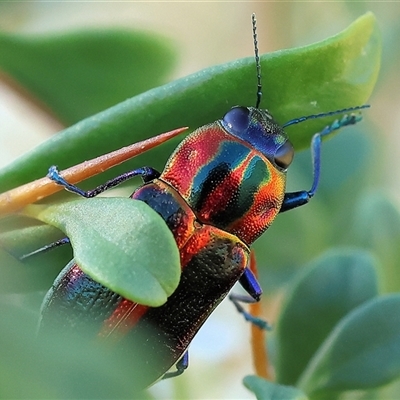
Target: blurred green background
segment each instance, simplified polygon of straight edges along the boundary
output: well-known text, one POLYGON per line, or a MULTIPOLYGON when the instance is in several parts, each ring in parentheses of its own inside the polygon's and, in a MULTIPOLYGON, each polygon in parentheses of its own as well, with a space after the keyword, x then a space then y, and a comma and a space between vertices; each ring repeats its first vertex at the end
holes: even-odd
MULTIPOLYGON (((179 78, 209 66, 252 55, 250 16, 253 11, 257 14, 260 53, 312 43, 339 32, 366 11, 374 11, 382 33, 383 47, 381 72, 376 88, 369 102, 372 106, 364 115, 363 123, 345 131, 323 145, 321 188, 310 206, 280 216, 261 241, 256 243, 263 287, 267 293, 275 293, 271 299, 266 296, 267 319, 273 324, 276 320, 276 311, 281 295, 276 296, 276 287, 283 288, 295 271, 332 246, 358 246, 370 250, 384 267, 379 272, 382 291, 400 291, 400 275, 398 271, 400 225, 398 213, 400 170, 398 164, 400 149, 397 133, 399 126, 400 82, 398 78, 400 5, 396 3, 348 2, 314 3, 261 3, 257 2, 227 3, 118 3, 20 3, 0 2, 0 29, 5 32, 36 33, 58 32, 89 27, 122 27, 153 32, 167 38, 173 52, 178 53, 178 60, 157 84, 179 78)), ((191 366, 183 377, 158 384, 150 391, 158 398, 254 398, 241 384, 242 377, 252 372, 249 350, 249 328, 228 301, 223 303, 209 320, 191 346, 191 366)), ((63 127, 62 123, 48 113, 24 91, 10 85, 8 79, 2 79, 0 85, 0 166, 4 166, 63 127)), ((307 189, 311 182, 310 155, 306 150, 296 156, 295 165, 290 168, 288 190, 307 189)), ((32 308, 37 310, 42 294, 33 294, 32 308)), ((18 297, 9 297, 10 302, 22 303, 18 297)), ((264 96, 268 96, 268 87, 263 87, 264 96)))

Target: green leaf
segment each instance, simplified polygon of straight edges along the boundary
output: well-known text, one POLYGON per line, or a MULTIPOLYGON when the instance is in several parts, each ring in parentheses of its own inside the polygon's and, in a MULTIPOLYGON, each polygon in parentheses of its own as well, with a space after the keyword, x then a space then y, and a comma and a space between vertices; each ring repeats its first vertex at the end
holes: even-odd
POLYGON ((44 290, 49 288, 54 280, 55 274, 61 269, 57 268, 57 272, 53 272, 52 263, 45 263, 36 267, 28 266, 19 261, 18 259, 3 249, 0 248, 0 273, 1 277, 0 282, 0 293, 14 293, 27 292, 37 290, 44 290))
POLYGON ((307 396, 299 390, 293 387, 285 386, 276 384, 265 380, 257 376, 246 376, 243 380, 244 385, 251 391, 256 395, 257 400, 306 400, 307 396))
POLYGON ((329 334, 339 320, 355 307, 377 295, 378 290, 375 261, 367 252, 359 251, 334 250, 327 253, 318 259, 306 269, 302 271, 301 275, 288 290, 289 295, 283 307, 276 329, 276 366, 277 382, 294 385, 316 351, 329 334))
POLYGON ((53 251, 39 254, 33 257, 27 258, 21 262, 19 258, 48 244, 65 236, 61 231, 49 225, 46 225, 36 220, 20 215, 14 215, 11 217, 0 220, 0 293, 20 293, 41 290, 48 290, 61 269, 72 257, 72 252, 69 246, 64 246, 53 251))
POLYGON ((328 398, 335 393, 347 390, 364 390, 380 386, 400 378, 400 294, 393 294, 371 300, 357 308, 342 319, 331 334, 325 341, 304 372, 299 382, 299 387, 307 393, 312 399, 321 397, 328 398))
POLYGON ((38 99, 67 124, 71 124, 135 95, 164 83, 173 66, 175 57, 167 42, 152 34, 116 29, 104 29, 100 30, 89 30, 49 35, 25 35, 0 32, 0 68, 38 99))
POLYGON ((173 236, 162 218, 145 203, 127 198, 95 198, 86 200, 79 200, 48 206, 31 205, 24 210, 26 214, 59 228, 70 238, 74 251, 74 259, 81 269, 95 280, 126 298, 139 303, 155 307, 163 304, 176 288, 179 282, 180 272, 180 264, 179 253, 173 236))
POLYGON ((77 340, 66 335, 59 329, 55 328, 54 335, 42 337, 36 337, 35 332, 37 328, 37 316, 26 310, 11 304, 0 297, 0 314, 5 322, 0 325, 0 399, 76 399, 80 398, 93 399, 129 398, 136 399, 147 399, 147 396, 139 391, 140 380, 135 372, 135 367, 140 368, 140 364, 144 360, 143 354, 136 354, 135 361, 127 354, 108 349, 107 346, 99 346, 96 341, 77 340))
POLYGON ((382 275, 383 281, 383 286, 386 291, 400 291, 399 265, 400 255, 400 249, 398 245, 400 241, 400 214, 397 205, 384 194, 380 191, 376 192, 364 194, 356 206, 354 216, 354 222, 350 233, 355 240, 357 244, 373 251, 382 263, 383 271, 382 275))
POLYGON ((26 272, 23 264, 17 259, 2 249, 0 249, 0 262, 1 270, 0 289, 0 293, 16 291, 12 286, 14 285, 18 288, 22 288, 23 291, 29 282, 30 278, 26 272))
MULTIPOLYGON (((47 174, 48 166, 57 165, 62 169, 134 142, 180 126, 197 127, 221 118, 231 106, 240 104, 250 106, 255 104, 256 78, 254 58, 250 57, 226 64, 212 67, 130 99, 83 121, 65 130, 0 171, 0 192, 47 174)), ((381 44, 374 17, 371 13, 367 13, 338 35, 313 45, 262 55, 261 59, 263 78, 264 95, 261 107, 268 107, 278 122, 284 123, 291 119, 305 115, 363 104, 371 94, 379 71, 381 44)), ((288 128, 288 133, 296 149, 307 147, 312 135, 335 118, 331 117, 310 121, 288 128)), ((114 176, 123 171, 145 165, 161 169, 175 144, 171 143, 146 155, 113 170, 114 176)), ((112 173, 101 176, 104 182, 112 173)))

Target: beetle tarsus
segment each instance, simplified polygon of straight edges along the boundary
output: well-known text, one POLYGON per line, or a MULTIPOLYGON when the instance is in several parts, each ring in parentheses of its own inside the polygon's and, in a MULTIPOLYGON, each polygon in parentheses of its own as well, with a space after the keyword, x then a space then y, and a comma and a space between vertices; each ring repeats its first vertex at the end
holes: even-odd
POLYGON ((26 259, 39 254, 44 253, 57 247, 70 243, 69 237, 65 237, 63 238, 51 243, 44 246, 20 257, 19 260, 22 261, 26 259))
POLYGON ((315 119, 326 117, 339 114, 347 113, 364 109, 371 107, 367 104, 365 105, 359 106, 342 109, 333 111, 316 114, 305 116, 298 118, 293 119, 284 124, 283 127, 284 128, 288 126, 300 123, 306 121, 306 120, 315 119))
POLYGON ((49 178, 69 191, 76 194, 86 198, 92 198, 103 192, 120 184, 134 177, 138 176, 142 176, 144 182, 149 182, 154 179, 160 176, 160 173, 156 170, 150 167, 144 167, 124 173, 89 191, 84 191, 76 186, 66 181, 60 174, 56 166, 51 166, 47 175, 48 179, 49 178))
MULTIPOLYGON (((287 193, 285 193, 284 199, 280 211, 280 213, 291 210, 300 206, 307 204, 314 195, 318 187, 319 183, 321 167, 321 153, 322 137, 326 136, 334 131, 346 126, 355 124, 362 119, 362 115, 350 114, 346 114, 340 119, 335 120, 332 124, 325 127, 321 132, 317 133, 313 136, 311 144, 313 165, 313 181, 311 189, 308 191, 302 191, 287 193)), ((310 118, 308 117, 304 117, 296 120, 292 120, 292 124, 297 123, 310 118)), ((365 108, 369 106, 362 106, 360 107, 356 107, 353 109, 365 108)), ((325 114, 317 114, 315 117, 325 116, 325 114)), ((330 115, 333 113, 326 113, 326 115, 330 115)), ((290 122, 284 126, 290 125, 290 122)))
POLYGON ((229 294, 229 298, 232 302, 239 313, 242 314, 246 321, 247 321, 263 330, 271 330, 272 326, 266 321, 260 318, 254 316, 245 310, 241 303, 241 302, 250 304, 258 301, 249 296, 245 296, 236 294, 229 294))
POLYGON ((163 379, 167 379, 175 377, 180 375, 183 374, 188 367, 189 363, 189 356, 188 351, 186 351, 180 360, 175 364, 176 370, 177 371, 172 372, 168 372, 161 378, 163 379))
POLYGON ((340 119, 335 120, 332 124, 325 127, 321 132, 314 135, 312 139, 311 146, 313 165, 313 183, 311 188, 308 192, 310 199, 314 195, 317 189, 319 184, 320 172, 321 167, 320 166, 322 137, 326 136, 334 131, 346 126, 355 124, 361 120, 362 118, 361 114, 358 115, 354 114, 346 114, 340 119))

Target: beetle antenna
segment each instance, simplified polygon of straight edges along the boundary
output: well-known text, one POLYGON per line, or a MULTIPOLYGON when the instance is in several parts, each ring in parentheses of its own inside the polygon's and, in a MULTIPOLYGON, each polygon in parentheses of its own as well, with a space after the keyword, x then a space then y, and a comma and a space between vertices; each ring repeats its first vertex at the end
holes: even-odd
POLYGON ((306 116, 295 119, 293 119, 284 124, 282 127, 285 127, 303 122, 307 120, 320 118, 333 115, 351 112, 363 109, 368 108, 371 106, 367 104, 365 105, 347 108, 339 110, 328 112, 306 116))
POLYGON ((252 15, 252 17, 253 37, 254 49, 256 65, 257 77, 257 85, 256 104, 256 108, 260 108, 259 107, 261 100, 262 95, 261 76, 261 68, 259 54, 258 47, 257 34, 256 17, 254 12, 252 15))

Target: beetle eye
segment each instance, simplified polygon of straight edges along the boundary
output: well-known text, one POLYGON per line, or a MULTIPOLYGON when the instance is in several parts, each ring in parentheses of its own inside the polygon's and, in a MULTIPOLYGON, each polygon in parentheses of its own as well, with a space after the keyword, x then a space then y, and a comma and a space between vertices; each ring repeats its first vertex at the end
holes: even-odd
POLYGON ((227 112, 223 118, 223 123, 225 128, 229 131, 235 133, 239 133, 244 131, 248 128, 250 121, 249 117, 250 113, 249 109, 245 107, 241 107, 234 107, 229 111, 227 112))
POLYGON ((274 160, 276 165, 281 168, 283 169, 287 169, 291 163, 293 159, 294 155, 294 150, 292 145, 290 141, 288 139, 276 152, 274 156, 274 160))

